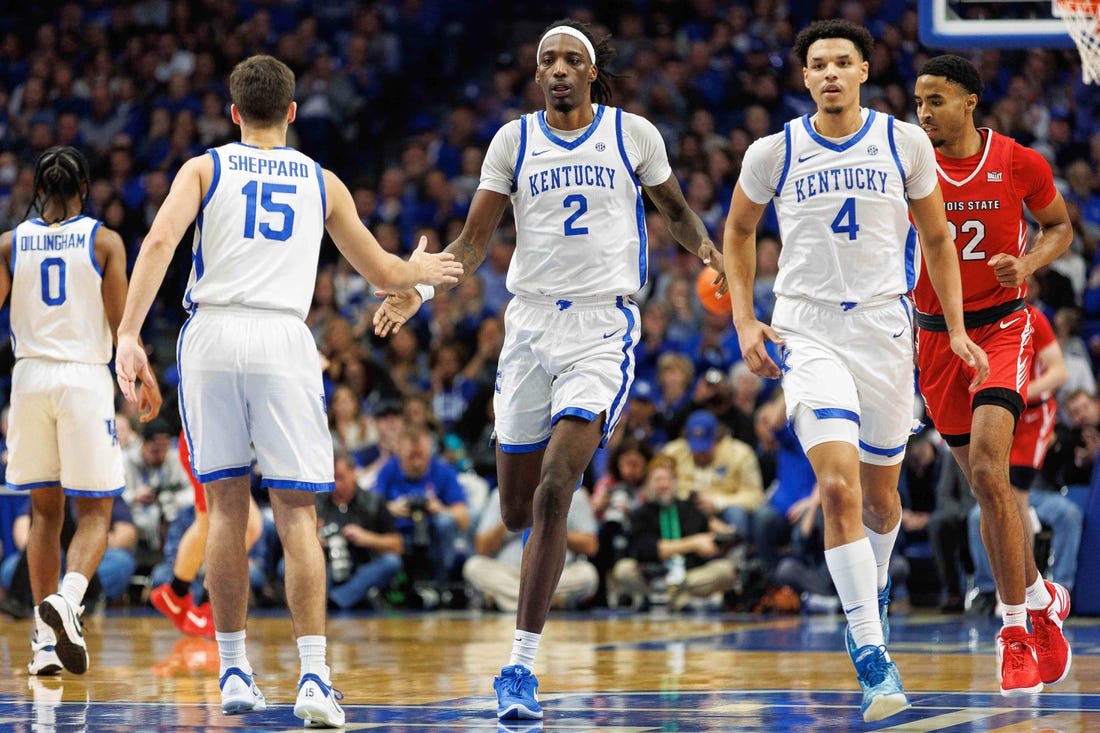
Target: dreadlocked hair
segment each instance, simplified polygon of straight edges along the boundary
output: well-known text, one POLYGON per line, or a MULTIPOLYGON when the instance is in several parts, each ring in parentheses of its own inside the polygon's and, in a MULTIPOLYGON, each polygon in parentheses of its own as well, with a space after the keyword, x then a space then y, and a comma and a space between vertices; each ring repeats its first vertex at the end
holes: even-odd
POLYGON ((61 205, 62 213, 59 222, 84 211, 90 181, 89 166, 85 156, 76 148, 69 146, 54 146, 44 151, 39 157, 36 163, 33 186, 34 196, 23 218, 29 218, 32 211, 37 207, 39 211, 44 212, 47 204, 52 198, 61 205), (78 196, 80 203, 79 209, 71 214, 68 209, 70 198, 78 196))
POLYGON ((597 69, 597 76, 591 86, 591 100, 598 104, 606 104, 611 101, 613 94, 611 85, 613 80, 621 78, 621 75, 615 74, 607 70, 607 66, 616 54, 616 50, 609 44, 610 34, 597 41, 593 35, 591 28, 589 24, 569 19, 563 19, 550 23, 543 31, 543 35, 554 27, 565 26, 572 28, 584 34, 592 44, 596 56, 593 62, 597 69))

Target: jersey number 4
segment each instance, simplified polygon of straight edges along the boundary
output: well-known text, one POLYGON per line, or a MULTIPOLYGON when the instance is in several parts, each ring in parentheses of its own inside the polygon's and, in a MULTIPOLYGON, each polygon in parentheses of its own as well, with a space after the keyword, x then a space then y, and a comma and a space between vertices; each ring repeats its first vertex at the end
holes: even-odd
POLYGON ((265 239, 279 241, 286 241, 292 236, 295 212, 290 204, 274 200, 274 196, 286 194, 293 196, 296 192, 296 185, 266 182, 250 181, 241 190, 246 199, 244 238, 254 239, 257 232, 265 239), (267 221, 262 221, 257 228, 257 204, 267 213, 281 217, 280 227, 276 228, 267 221))
POLYGON ((978 248, 985 237, 984 223, 979 220, 967 220, 958 229, 953 222, 948 221, 951 237, 958 247, 960 243, 958 238, 960 233, 972 235, 970 239, 960 250, 960 259, 964 261, 985 260, 988 254, 978 248))
POLYGON ((849 241, 855 241, 860 227, 857 222, 856 215, 856 198, 849 198, 845 200, 831 224, 831 228, 834 233, 841 234, 847 234, 849 241))

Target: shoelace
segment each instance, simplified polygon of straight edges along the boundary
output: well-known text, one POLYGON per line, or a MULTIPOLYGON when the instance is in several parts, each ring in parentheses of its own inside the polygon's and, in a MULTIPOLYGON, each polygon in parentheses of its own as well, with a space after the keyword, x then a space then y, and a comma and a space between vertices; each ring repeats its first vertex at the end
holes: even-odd
POLYGON ((862 670, 861 676, 869 686, 874 687, 880 684, 890 672, 889 664, 884 653, 877 653, 874 658, 866 662, 861 662, 862 670))
POLYGON ((1026 666, 1025 655, 1030 653, 1030 646, 1026 641, 1020 640, 1013 640, 1006 643, 1006 652, 1005 656, 1011 669, 1016 670, 1021 669, 1026 666))
POLYGON ((505 691, 511 695, 517 696, 524 692, 524 686, 529 675, 523 674, 514 674, 504 677, 504 683, 505 691))

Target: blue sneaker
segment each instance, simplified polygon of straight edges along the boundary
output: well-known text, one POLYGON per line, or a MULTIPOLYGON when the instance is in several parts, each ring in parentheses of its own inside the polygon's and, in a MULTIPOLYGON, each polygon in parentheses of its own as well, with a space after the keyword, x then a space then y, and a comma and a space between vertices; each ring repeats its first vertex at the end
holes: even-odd
POLYGON ((867 645, 860 648, 852 657, 863 696, 861 706, 861 711, 865 722, 879 721, 909 707, 909 703, 903 691, 899 673, 895 664, 887 660, 885 647, 867 645))
POLYGON ((542 709, 537 700, 538 682, 537 677, 528 669, 521 665, 513 665, 502 668, 500 676, 495 677, 493 685, 498 697, 498 720, 537 720, 543 717, 542 709))
MULTIPOLYGON (((888 645, 890 637, 890 627, 888 613, 892 584, 892 579, 888 578, 886 586, 878 594, 878 604, 883 635, 884 645, 888 645)), ((846 640, 848 652, 854 659, 857 651, 851 629, 849 624, 846 629, 846 640)))

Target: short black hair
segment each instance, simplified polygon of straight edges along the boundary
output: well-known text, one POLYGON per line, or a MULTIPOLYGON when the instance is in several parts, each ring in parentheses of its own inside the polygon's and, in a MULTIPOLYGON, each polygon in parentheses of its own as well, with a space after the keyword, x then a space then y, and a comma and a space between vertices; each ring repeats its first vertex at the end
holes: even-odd
POLYGON ((975 94, 980 101, 984 87, 979 71, 971 62, 960 56, 947 54, 934 57, 926 61, 919 69, 918 76, 928 75, 943 77, 949 81, 959 85, 969 94, 975 94))
POLYGON ((869 60, 874 47, 874 39, 867 29, 842 19, 833 19, 829 20, 816 21, 798 33, 792 49, 799 59, 803 68, 807 66, 808 48, 818 40, 838 38, 850 40, 859 51, 864 61, 869 60))

